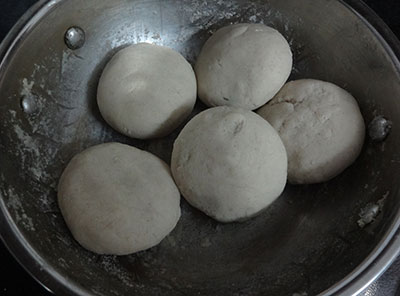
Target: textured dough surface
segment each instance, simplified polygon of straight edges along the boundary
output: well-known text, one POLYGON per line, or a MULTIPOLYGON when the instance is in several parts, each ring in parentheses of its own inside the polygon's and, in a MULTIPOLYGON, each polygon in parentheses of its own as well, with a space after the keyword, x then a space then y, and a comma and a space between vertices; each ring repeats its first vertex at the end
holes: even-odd
POLYGON ((230 222, 247 218, 254 216, 273 202, 282 192, 285 186, 287 177, 287 158, 284 146, 275 130, 262 118, 253 112, 230 107, 217 107, 202 112, 189 122, 178 137, 174 145, 172 157, 172 172, 176 182, 182 194, 190 204, 217 220, 223 222, 230 222))
POLYGON ((292 70, 292 55, 289 44, 283 36, 276 30, 261 24, 236 24, 220 29, 207 41, 202 50, 195 67, 198 83, 198 94, 201 100, 208 106, 230 106, 253 110, 267 103, 279 90, 285 84, 292 70))
POLYGON ((145 43, 130 46, 118 52, 107 65, 100 79, 97 99, 102 116, 112 127, 121 133, 134 138, 143 139, 162 137, 170 133, 182 123, 190 114, 193 109, 197 95, 196 77, 190 64, 180 54, 169 48, 145 43))
POLYGON ((365 124, 357 102, 352 95, 343 89, 331 83, 316 80, 304 79, 287 83, 271 102, 259 110, 258 114, 267 120, 279 133, 286 147, 289 162, 288 173, 289 182, 295 184, 310 184, 328 181, 341 173, 356 160, 362 149, 365 136, 365 124))
POLYGON ((161 160, 149 153, 126 145, 115 143, 109 143, 90 148, 75 156, 68 165, 60 180, 58 190, 58 203, 64 218, 75 239, 85 248, 99 254, 125 255, 147 249, 156 245, 174 229, 180 217, 180 194, 171 176, 169 167, 161 160))

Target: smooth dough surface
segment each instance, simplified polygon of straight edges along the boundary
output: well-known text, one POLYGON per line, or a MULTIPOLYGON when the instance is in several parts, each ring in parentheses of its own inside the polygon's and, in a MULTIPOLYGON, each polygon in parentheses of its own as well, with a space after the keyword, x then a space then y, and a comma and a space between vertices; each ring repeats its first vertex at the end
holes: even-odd
POLYGON ((288 173, 289 182, 295 184, 310 184, 328 181, 341 173, 356 160, 362 149, 365 136, 365 124, 357 102, 353 96, 343 89, 331 83, 315 80, 305 79, 290 82, 286 84, 273 100, 258 111, 259 115, 266 119, 279 133, 286 147, 289 162, 288 173))
POLYGON ((202 112, 189 122, 178 137, 174 145, 172 157, 172 172, 176 182, 182 194, 190 204, 217 220, 223 222, 229 222, 246 219, 254 216, 271 204, 282 192, 285 186, 287 177, 287 158, 284 146, 275 130, 261 117, 250 111, 229 107, 215 107, 202 112))
POLYGON ((286 82, 292 70, 292 55, 289 44, 283 36, 276 30, 261 24, 237 24, 221 28, 207 41, 202 50, 195 67, 198 83, 198 94, 201 100, 208 106, 230 106, 253 110, 263 105, 273 98, 273 97, 286 82))
POLYGON ((140 43, 126 48, 118 52, 107 65, 100 79, 97 98, 98 103, 102 116, 112 127, 121 133, 134 138, 143 139, 156 138, 166 136, 181 124, 190 114, 193 109, 197 95, 196 77, 190 64, 177 52, 169 48, 145 43, 140 43))
POLYGON ((90 148, 75 156, 68 165, 60 180, 58 190, 58 203, 64 218, 75 239, 85 248, 99 254, 125 255, 147 249, 156 245, 174 229, 180 217, 180 194, 171 176, 169 167, 161 160, 149 153, 126 145, 115 143, 109 143, 90 148))

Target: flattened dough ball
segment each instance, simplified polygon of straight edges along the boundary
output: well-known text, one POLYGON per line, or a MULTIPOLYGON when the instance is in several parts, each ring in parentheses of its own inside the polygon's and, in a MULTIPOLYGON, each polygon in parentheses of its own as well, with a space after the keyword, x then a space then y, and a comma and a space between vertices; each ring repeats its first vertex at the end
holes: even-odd
POLYGON ((183 195, 190 204, 217 220, 223 222, 229 222, 246 219, 254 216, 271 204, 282 192, 285 186, 287 177, 287 158, 284 146, 276 131, 262 118, 253 112, 230 107, 217 107, 204 111, 198 115, 187 124, 175 142, 172 157, 172 172, 176 182, 183 195))
POLYGON ((195 74, 190 64, 180 54, 169 48, 145 43, 130 46, 118 52, 107 65, 101 77, 98 88, 97 100, 102 116, 112 127, 121 133, 133 138, 144 139, 163 137, 169 134, 183 122, 190 114, 193 109, 197 95, 197 88, 195 74))
POLYGON ((99 254, 125 255, 147 249, 156 245, 174 229, 180 217, 180 194, 173 180, 168 166, 161 160, 149 153, 126 145, 115 143, 109 143, 90 148, 75 156, 68 165, 60 180, 58 190, 58 203, 64 218, 75 239, 85 248, 99 254))
POLYGON ((286 147, 289 162, 288 173, 289 182, 295 184, 310 184, 328 181, 341 173, 356 160, 362 149, 365 136, 365 124, 357 102, 351 94, 339 87, 331 83, 315 80, 306 79, 288 82, 272 101, 258 111, 259 115, 265 118, 279 133, 286 147))
POLYGON ((208 106, 230 106, 253 110, 263 105, 273 98, 273 97, 286 82, 291 72, 292 66, 292 55, 289 44, 281 34, 274 29, 261 24, 236 24, 220 29, 207 41, 202 50, 195 67, 198 81, 198 94, 201 100, 208 106))

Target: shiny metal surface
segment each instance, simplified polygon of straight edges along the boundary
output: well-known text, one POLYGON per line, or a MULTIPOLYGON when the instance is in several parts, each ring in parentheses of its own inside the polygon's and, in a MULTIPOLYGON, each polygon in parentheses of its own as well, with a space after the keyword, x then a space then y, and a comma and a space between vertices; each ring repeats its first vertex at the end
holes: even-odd
POLYGON ((400 261, 397 259, 395 263, 391 265, 390 269, 389 269, 376 281, 367 288, 364 292, 359 295, 361 296, 396 296, 400 295, 400 280, 399 276, 400 268, 400 261))
POLYGON ((379 142, 384 141, 389 134, 392 127, 392 122, 381 116, 377 116, 369 125, 368 130, 369 137, 374 141, 379 142))
POLYGON ((85 41, 85 33, 83 29, 79 27, 75 26, 73 26, 68 29, 65 34, 64 39, 65 42, 68 48, 74 50, 81 48, 84 45, 85 41))
MULTIPOLYGON (((0 233, 6 244, 26 268, 44 284, 59 295, 318 295, 356 295, 385 270, 399 252, 400 240, 398 231, 400 212, 399 184, 396 177, 400 172, 399 126, 400 122, 400 66, 397 58, 398 42, 358 0, 348 2, 373 22, 385 39, 360 15, 343 2, 330 0, 267 0, 241 1, 169 0, 165 1, 103 0, 54 0, 39 3, 27 13, 0 47, 0 233), (165 139, 145 142, 129 139, 113 131, 101 118, 95 99, 98 78, 105 64, 118 49, 135 42, 151 42, 172 47, 180 52, 193 64, 202 45, 213 31, 225 25, 239 22, 263 22, 280 30, 289 41, 295 56, 295 65, 292 78, 317 78, 334 82, 350 91, 358 100, 367 123, 381 115, 394 123, 391 133, 382 144, 367 140, 361 158, 342 175, 328 183, 304 187, 288 186, 281 198, 265 214, 244 223, 223 225, 216 223, 182 202, 183 216, 174 232, 157 247, 145 252, 125 257, 97 256, 84 250, 71 238, 57 207, 55 187, 62 170, 73 155, 89 146, 108 141, 121 141, 152 152, 168 162, 173 142, 179 131, 165 139), (78 26, 86 32, 86 41, 82 49, 70 50, 64 42, 65 31, 72 26, 78 26), (358 224, 361 209, 383 200, 381 210, 371 223, 362 228, 358 224), (35 112, 27 112, 22 100, 35 97, 35 112)), ((196 113, 205 108, 198 103, 196 113)))

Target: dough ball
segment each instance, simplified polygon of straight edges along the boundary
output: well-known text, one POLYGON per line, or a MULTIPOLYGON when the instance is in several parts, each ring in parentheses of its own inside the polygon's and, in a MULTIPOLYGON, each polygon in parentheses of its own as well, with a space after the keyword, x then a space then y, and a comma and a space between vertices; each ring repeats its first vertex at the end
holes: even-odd
POLYGON ((180 54, 169 48, 145 43, 141 43, 126 48, 118 52, 107 65, 100 79, 97 98, 101 113, 105 120, 115 129, 121 133, 133 138, 144 139, 163 137, 169 134, 182 123, 192 112, 197 96, 197 88, 195 74, 190 64, 180 54))
POLYGON ((348 92, 331 83, 307 79, 287 83, 271 102, 258 111, 259 115, 265 118, 279 133, 286 147, 289 162, 288 175, 289 182, 295 184, 310 184, 328 181, 341 173, 356 160, 362 149, 365 136, 365 124, 357 102, 348 92))
POLYGON ((282 35, 274 29, 261 24, 236 24, 220 29, 207 41, 202 50, 195 67, 198 81, 198 94, 201 100, 208 106, 230 106, 253 110, 265 104, 277 93, 287 80, 291 72, 292 66, 292 54, 288 43, 282 35))
POLYGON ((284 146, 276 131, 264 120, 255 113, 241 109, 229 107, 216 107, 199 114, 187 124, 175 142, 172 157, 172 172, 176 182, 183 195, 190 204, 217 220, 223 222, 230 222, 240 220, 254 216, 271 204, 282 192, 285 186, 287 178, 287 158, 284 146))
POLYGON ((90 148, 74 157, 65 170, 60 180, 58 190, 58 200, 61 211, 68 226, 76 240, 85 248, 99 254, 125 255, 147 249, 156 245, 174 229, 180 217, 180 194, 173 180, 168 166, 161 160, 149 153, 126 145, 115 143, 109 143, 90 148))

